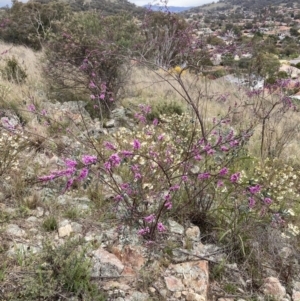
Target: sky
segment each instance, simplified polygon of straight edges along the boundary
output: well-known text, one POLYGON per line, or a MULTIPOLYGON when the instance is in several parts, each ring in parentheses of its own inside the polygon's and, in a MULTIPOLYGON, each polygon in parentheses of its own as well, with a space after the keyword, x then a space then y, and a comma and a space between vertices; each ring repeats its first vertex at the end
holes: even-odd
MULTIPOLYGON (((0 0, 0 7, 5 7, 3 6, 9 5, 10 7, 11 3, 11 0, 0 0)), ((21 2, 27 2, 27 0, 21 0, 21 2)))
MULTIPOLYGON (((168 6, 180 6, 184 7, 191 6, 198 6, 209 3, 211 3, 215 0, 168 0, 168 6)), ((157 5, 160 3, 162 3, 162 1, 140 0, 129 0, 129 2, 133 3, 139 6, 141 6, 147 4, 157 5)), ((11 0, 0 0, 0 7, 6 6, 11 4, 11 0)), ((27 2, 27 0, 20 0, 23 2, 27 2)), ((217 2, 217 0, 214 1, 217 2)), ((98 0, 100 1, 102 0, 98 0)))

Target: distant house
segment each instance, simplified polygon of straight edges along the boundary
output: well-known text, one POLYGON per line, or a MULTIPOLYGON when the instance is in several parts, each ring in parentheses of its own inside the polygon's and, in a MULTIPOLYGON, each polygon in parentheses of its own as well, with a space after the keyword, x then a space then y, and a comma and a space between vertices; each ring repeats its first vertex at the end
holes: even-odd
POLYGON ((249 87, 252 90, 260 90, 264 88, 264 80, 263 78, 259 78, 256 76, 250 76, 250 78, 238 77, 231 74, 229 74, 220 78, 232 84, 249 87))

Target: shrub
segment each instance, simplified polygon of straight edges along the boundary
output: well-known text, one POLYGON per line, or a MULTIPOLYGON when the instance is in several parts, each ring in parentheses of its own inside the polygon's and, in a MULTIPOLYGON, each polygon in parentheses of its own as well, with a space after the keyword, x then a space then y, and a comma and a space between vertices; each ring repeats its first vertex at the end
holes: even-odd
POLYGON ((130 16, 125 14, 121 15, 106 17, 94 12, 78 13, 68 22, 64 26, 52 39, 47 48, 47 52, 48 65, 46 70, 46 76, 51 79, 53 85, 55 90, 72 92, 73 95, 86 93, 90 95, 90 101, 93 107, 99 108, 94 111, 100 116, 114 106, 116 100, 122 96, 117 93, 126 83, 126 77, 129 71, 128 56, 128 49, 133 46, 137 38, 136 33, 137 28, 130 16))
POLYGON ((178 115, 182 115, 184 112, 184 108, 183 110, 182 104, 176 102, 172 102, 162 101, 164 102, 159 102, 156 106, 155 105, 147 115, 147 119, 150 121, 154 121, 155 119, 162 120, 162 118, 167 117, 165 116, 169 117, 174 114, 178 115))
POLYGON ((23 3, 18 1, 14 1, 12 7, 8 9, 1 19, 0 34, 0 38, 7 42, 28 46, 36 50, 40 50, 43 42, 47 39, 51 31, 55 30, 55 26, 54 22, 61 20, 66 17, 69 12, 68 6, 62 2, 58 1, 52 1, 47 4, 43 4, 36 2, 23 3))
POLYGON ((35 261, 27 267, 27 273, 22 273, 25 277, 20 277, 14 293, 13 300, 57 300, 57 298, 71 299, 73 297, 79 297, 84 296, 84 300, 91 301, 102 301, 106 300, 104 295, 91 280, 90 271, 91 267, 90 262, 85 255, 85 249, 78 248, 81 242, 77 240, 69 241, 59 247, 55 247, 48 243, 44 244, 43 250, 38 254, 35 255, 35 261), (28 269, 32 269, 32 273, 28 273, 28 269))
POLYGON ((50 232, 54 231, 58 229, 58 224, 56 218, 54 216, 50 216, 46 218, 43 223, 43 227, 45 231, 50 232))
POLYGON ((280 71, 277 73, 277 77, 280 79, 289 78, 288 74, 286 74, 288 73, 284 71, 280 71))
POLYGON ((26 71, 19 63, 15 57, 11 57, 13 58, 6 59, 5 62, 5 66, 2 68, 1 73, 3 78, 9 81, 13 81, 20 84, 24 83, 27 77, 27 75, 26 71))

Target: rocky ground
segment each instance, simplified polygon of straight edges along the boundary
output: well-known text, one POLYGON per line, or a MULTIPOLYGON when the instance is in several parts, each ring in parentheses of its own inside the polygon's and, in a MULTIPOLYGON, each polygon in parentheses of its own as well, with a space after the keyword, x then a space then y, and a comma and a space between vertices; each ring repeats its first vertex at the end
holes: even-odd
MULTIPOLYGON (((31 191, 21 202, 10 197, 5 188, 0 194, 0 221, 1 225, 0 248, 1 263, 0 268, 0 300, 114 300, 118 301, 179 300, 195 301, 216 300, 222 301, 265 300, 296 301, 300 300, 300 280, 296 274, 292 287, 285 287, 279 280, 275 272, 271 270, 265 272, 263 281, 256 291, 251 291, 252 279, 247 279, 236 263, 228 264, 226 250, 217 245, 205 243, 200 228, 187 221, 183 226, 173 220, 168 220, 169 233, 163 235, 157 243, 145 244, 134 228, 120 223, 108 215, 108 208, 112 207, 109 191, 103 191, 97 197, 89 188, 64 194, 56 187, 38 187, 32 186, 31 191), (75 289, 75 283, 80 284, 85 281, 93 283, 101 296, 85 298, 81 290, 75 289), (76 278, 78 271, 74 262, 81 264, 88 263, 87 275, 76 278), (56 287, 47 286, 55 278, 56 287), (60 286, 67 285, 68 289, 63 291, 60 286), (50 279, 44 275, 51 273, 50 279), (67 274, 72 270, 72 275, 67 274)), ((94 138, 114 132, 118 126, 134 127, 134 123, 128 115, 125 109, 121 107, 113 112, 110 119, 102 126, 100 122, 91 119, 81 103, 69 102, 62 104, 51 104, 47 109, 55 120, 64 118, 71 119, 76 128, 82 117, 86 118, 88 125, 82 135, 87 134, 94 138)), ((52 167, 60 164, 58 156, 44 152, 35 152, 32 162, 33 166, 28 166, 28 173, 36 163, 42 168, 52 167)), ((59 137, 65 148, 71 145, 81 147, 80 143, 70 135, 59 137)), ((282 248, 282 258, 287 260, 293 251, 287 243, 282 248)), ((12 124, 19 124, 16 116, 4 116, 1 120, 3 124, 8 120, 12 124)), ((9 183, 9 178, 3 185, 9 183)), ((298 266, 298 261, 293 263, 298 266)))

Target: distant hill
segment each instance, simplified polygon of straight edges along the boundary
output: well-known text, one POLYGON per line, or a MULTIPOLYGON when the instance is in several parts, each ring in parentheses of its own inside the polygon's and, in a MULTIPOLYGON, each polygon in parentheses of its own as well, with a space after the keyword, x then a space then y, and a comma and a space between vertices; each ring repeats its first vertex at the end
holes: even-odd
POLYGON ((193 7, 184 7, 170 6, 164 7, 166 6, 162 6, 152 5, 154 6, 147 5, 142 6, 147 9, 150 9, 154 11, 161 11, 165 12, 166 11, 174 13, 178 13, 189 10, 193 7))
POLYGON ((207 4, 200 6, 194 7, 187 11, 187 12, 196 13, 201 11, 214 10, 221 10, 230 9, 234 7, 240 7, 246 10, 248 10, 257 11, 267 7, 274 6, 283 5, 288 7, 292 7, 294 3, 298 3, 298 1, 294 0, 219 0, 218 2, 210 3, 212 4, 207 4))
MULTIPOLYGON (((101 11, 106 15, 111 15, 125 11, 129 12, 136 16, 140 16, 144 14, 146 10, 145 8, 137 6, 134 4, 126 0, 64 0, 65 2, 70 4, 71 8, 75 11, 80 11, 97 10, 101 11)), ((51 2, 51 0, 34 0, 35 2, 46 3, 51 2)))

